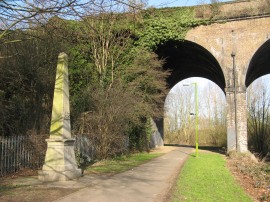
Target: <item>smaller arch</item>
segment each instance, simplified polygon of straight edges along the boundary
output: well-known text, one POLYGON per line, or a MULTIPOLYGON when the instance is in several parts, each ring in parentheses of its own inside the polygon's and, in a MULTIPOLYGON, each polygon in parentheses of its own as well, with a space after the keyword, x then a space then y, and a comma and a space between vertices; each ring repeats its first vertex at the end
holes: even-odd
POLYGON ((270 39, 269 39, 261 46, 259 48, 255 53, 252 58, 248 67, 245 83, 246 87, 247 87, 254 81, 258 78, 267 74, 270 74, 270 39))

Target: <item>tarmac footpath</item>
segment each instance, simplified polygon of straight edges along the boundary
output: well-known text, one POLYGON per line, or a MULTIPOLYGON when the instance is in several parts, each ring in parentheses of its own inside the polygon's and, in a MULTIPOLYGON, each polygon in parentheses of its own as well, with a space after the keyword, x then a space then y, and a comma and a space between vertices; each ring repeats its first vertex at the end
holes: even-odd
POLYGON ((77 181, 86 182, 88 186, 78 191, 57 200, 54 202, 127 202, 162 202, 166 200, 167 195, 172 187, 181 167, 187 158, 194 150, 193 148, 185 147, 173 147, 172 150, 165 154, 146 163, 127 171, 110 177, 104 176, 92 177, 94 176, 85 176, 77 181))

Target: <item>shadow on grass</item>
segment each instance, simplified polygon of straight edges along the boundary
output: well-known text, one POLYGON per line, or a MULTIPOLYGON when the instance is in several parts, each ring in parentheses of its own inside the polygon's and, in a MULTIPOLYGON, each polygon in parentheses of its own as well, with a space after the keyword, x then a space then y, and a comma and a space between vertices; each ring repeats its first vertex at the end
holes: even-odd
POLYGON ((23 187, 27 187, 30 185, 17 185, 3 184, 5 185, 0 185, 0 195, 5 192, 13 190, 19 188, 23 187))
MULTIPOLYGON (((199 150, 206 151, 210 151, 215 153, 224 154, 225 156, 226 152, 226 151, 224 147, 210 146, 199 146, 199 150)), ((195 146, 186 145, 176 144, 164 144, 164 146, 172 146, 179 147, 194 148, 195 150, 195 146)), ((195 153, 194 155, 192 154, 190 154, 190 155, 195 157, 195 153)))

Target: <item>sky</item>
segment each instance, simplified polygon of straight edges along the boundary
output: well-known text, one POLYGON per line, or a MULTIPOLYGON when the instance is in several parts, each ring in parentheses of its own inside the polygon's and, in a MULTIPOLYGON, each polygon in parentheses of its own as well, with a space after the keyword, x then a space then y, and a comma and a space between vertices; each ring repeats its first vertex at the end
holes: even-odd
MULTIPOLYGON (((148 0, 148 7, 152 6, 155 7, 159 8, 160 7, 167 7, 184 6, 191 6, 200 4, 205 3, 209 3, 212 1, 210 0, 148 0)), ((222 2, 229 1, 231 0, 219 0, 219 2, 222 2)))

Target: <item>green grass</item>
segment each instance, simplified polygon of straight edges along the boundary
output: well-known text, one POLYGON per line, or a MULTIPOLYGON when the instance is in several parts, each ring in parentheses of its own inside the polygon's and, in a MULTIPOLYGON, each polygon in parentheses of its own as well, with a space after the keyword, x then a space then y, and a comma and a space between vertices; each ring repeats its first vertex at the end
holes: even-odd
POLYGON ((131 154, 130 156, 123 156, 115 158, 111 160, 103 160, 97 163, 92 166, 89 167, 85 170, 91 173, 109 173, 114 174, 123 172, 133 168, 146 162, 154 158, 158 157, 162 155, 162 153, 139 153, 135 154, 131 154))
POLYGON ((241 202, 245 202, 252 201, 251 199, 237 183, 226 166, 224 157, 219 154, 210 153, 212 154, 204 153, 200 153, 198 157, 190 156, 186 162, 178 178, 176 188, 173 197, 172 202, 183 201, 201 201, 199 202, 208 201, 206 202, 216 201, 241 202))

